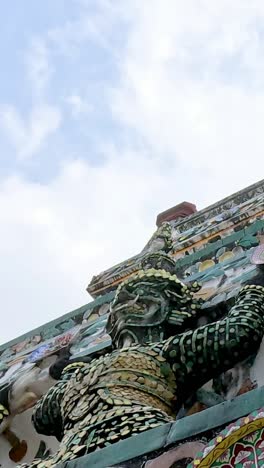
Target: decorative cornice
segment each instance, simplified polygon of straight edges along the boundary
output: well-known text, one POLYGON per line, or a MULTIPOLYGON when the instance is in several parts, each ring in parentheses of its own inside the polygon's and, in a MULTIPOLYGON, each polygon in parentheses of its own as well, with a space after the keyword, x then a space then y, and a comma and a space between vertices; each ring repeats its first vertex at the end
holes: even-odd
MULTIPOLYGON (((264 193, 264 179, 218 202, 183 219, 171 222, 174 231, 182 234, 195 226, 202 225, 206 222, 218 216, 231 209, 243 204, 252 199, 252 201, 264 193)), ((105 271, 98 275, 93 277, 87 288, 88 293, 93 297, 95 297, 99 294, 103 294, 116 288, 120 282, 138 270, 142 256, 142 251, 141 253, 105 271)), ((179 250, 185 250, 186 247, 184 242, 178 245, 174 245, 171 253, 175 255, 179 250)), ((192 238, 189 243, 189 248, 192 248, 192 238)), ((220 229, 220 225, 216 225, 215 230, 220 229)), ((232 223, 232 217, 228 220, 232 223)))
MULTIPOLYGON (((48 330, 51 330, 65 322, 72 320, 82 319, 84 313, 95 308, 111 301, 114 297, 114 293, 113 292, 99 296, 98 298, 79 308, 69 312, 58 318, 53 320, 22 335, 10 341, 0 345, 0 352, 3 352, 7 349, 25 340, 38 334, 42 334, 48 330)), ((34 349, 27 349, 27 353, 34 349)), ((42 344, 40 343, 36 346, 38 347, 42 344)), ((19 357, 18 353, 16 356, 19 357)))
POLYGON ((263 195, 264 191, 264 178, 262 180, 223 199, 203 209, 198 211, 194 214, 188 217, 175 222, 173 226, 181 232, 188 230, 189 228, 202 223, 208 219, 212 218, 229 209, 234 206, 239 205, 245 202, 250 199, 257 197, 259 195, 263 195))

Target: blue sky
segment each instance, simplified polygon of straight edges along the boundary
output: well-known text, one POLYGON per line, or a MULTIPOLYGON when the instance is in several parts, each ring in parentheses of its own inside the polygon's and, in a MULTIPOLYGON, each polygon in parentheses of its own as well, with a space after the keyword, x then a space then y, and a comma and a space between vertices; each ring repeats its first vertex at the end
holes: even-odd
POLYGON ((4 342, 91 300, 85 289, 92 276, 141 250, 155 229, 155 218, 159 212, 185 200, 195 203, 199 209, 263 178, 264 56, 263 28, 264 6, 262 0, 241 0, 214 2, 207 0, 163 0, 47 0, 43 2, 14 0, 2 6, 0 37, 1 66, 0 83, 0 214, 1 218, 0 255, 1 307, 6 319, 1 331, 0 341, 4 342))
MULTIPOLYGON (((89 161, 99 165, 103 158, 98 143, 102 137, 109 139, 114 135, 118 141, 118 124, 111 117, 107 100, 107 87, 118 79, 117 67, 106 44, 98 39, 93 31, 93 20, 98 14, 95 2, 89 2, 85 8, 81 7, 79 2, 59 0, 55 2, 49 1, 42 5, 30 0, 26 8, 18 1, 10 6, 5 6, 5 23, 1 29, 1 54, 3 58, 0 97, 5 118, 11 113, 12 129, 16 122, 16 132, 18 140, 14 148, 12 130, 6 131, 7 122, 1 134, 4 150, 1 155, 1 171, 3 175, 10 175, 15 167, 32 180, 46 182, 60 171, 60 163, 76 157, 86 158, 89 149, 89 161), (49 138, 33 138, 33 148, 23 149, 23 136, 19 135, 23 127, 29 127, 31 123, 31 113, 38 112, 38 106, 43 128, 49 138), (55 122, 49 126, 40 112, 45 106, 46 118, 55 122), (6 154, 12 155, 7 159, 6 154)), ((112 38, 112 31, 109 35, 114 45, 122 40, 122 24, 119 33, 112 38)))

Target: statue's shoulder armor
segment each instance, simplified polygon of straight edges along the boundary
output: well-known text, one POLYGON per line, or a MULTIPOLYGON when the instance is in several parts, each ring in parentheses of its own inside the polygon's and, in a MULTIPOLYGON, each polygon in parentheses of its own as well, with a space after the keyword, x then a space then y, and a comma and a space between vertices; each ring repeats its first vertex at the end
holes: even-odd
POLYGON ((4 405, 0 404, 0 424, 4 418, 9 416, 9 414, 10 414, 8 410, 4 405))
POLYGON ((87 366, 89 364, 79 361, 81 362, 75 362, 68 365, 63 369, 62 375, 62 379, 66 379, 73 375, 74 374, 80 369, 87 366))

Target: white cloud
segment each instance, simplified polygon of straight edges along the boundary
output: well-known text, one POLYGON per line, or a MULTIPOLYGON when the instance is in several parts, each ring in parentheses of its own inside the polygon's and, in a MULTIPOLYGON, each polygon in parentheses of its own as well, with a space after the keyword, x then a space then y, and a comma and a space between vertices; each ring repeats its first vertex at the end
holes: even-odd
POLYGON ((114 50, 109 40, 109 36, 113 30, 117 22, 125 18, 124 9, 119 7, 119 0, 115 3, 107 0, 99 0, 93 5, 85 0, 84 2, 78 2, 81 6, 81 14, 76 19, 67 21, 63 24, 48 31, 47 39, 52 48, 69 57, 73 57, 81 53, 80 48, 86 42, 99 45, 113 54, 114 50))
POLYGON ((32 99, 32 104, 31 108, 22 114, 14 105, 2 105, 0 108, 0 126, 7 135, 12 145, 15 149, 17 159, 22 161, 33 157, 42 147, 47 142, 50 135, 57 131, 60 126, 62 119, 62 111, 57 106, 49 104, 46 95, 53 69, 51 63, 49 50, 46 41, 42 38, 36 37, 32 39, 31 44, 25 56, 26 71, 32 99))
POLYGON ((26 55, 26 66, 29 79, 31 86, 31 90, 35 97, 39 97, 42 99, 50 80, 52 75, 53 69, 50 58, 50 53, 47 44, 44 39, 37 37, 32 39, 31 45, 26 55))
POLYGON ((66 102, 69 106, 73 118, 79 118, 85 114, 90 113, 92 110, 92 106, 88 104, 86 100, 81 95, 77 93, 73 93, 65 99, 66 102))
POLYGON ((55 132, 60 126, 62 116, 60 110, 53 106, 44 104, 33 107, 28 118, 24 120, 16 108, 12 106, 7 106, 0 110, 0 124, 7 134, 16 151, 17 158, 23 160, 32 157, 43 145, 51 134, 55 132))
POLYGON ((263 158, 264 78, 263 59, 263 36, 261 22, 264 16, 264 4, 258 0, 250 2, 242 1, 214 3, 209 0, 184 2, 169 0, 162 2, 154 0, 150 3, 132 0, 133 20, 131 24, 131 32, 120 63, 120 81, 110 96, 113 112, 120 121, 131 127, 144 137, 146 144, 151 146, 154 152, 160 154, 171 154, 191 167, 217 168, 222 178, 226 171, 248 170, 248 166, 256 174, 253 164, 264 167, 263 158))

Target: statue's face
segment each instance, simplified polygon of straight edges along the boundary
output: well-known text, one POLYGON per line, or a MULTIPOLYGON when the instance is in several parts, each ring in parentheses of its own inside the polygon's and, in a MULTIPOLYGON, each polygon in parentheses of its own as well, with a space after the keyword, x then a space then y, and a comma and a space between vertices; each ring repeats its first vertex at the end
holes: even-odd
POLYGON ((175 274, 175 262, 169 255, 161 253, 150 253, 141 258, 141 270, 133 275, 122 283, 117 289, 115 297, 110 306, 110 314, 107 326, 107 330, 111 337, 113 344, 116 348, 120 348, 134 344, 142 344, 146 342, 155 342, 182 331, 188 317, 188 310, 190 310, 189 319, 194 315, 194 308, 193 293, 200 288, 197 283, 189 287, 180 282, 175 274), (168 327, 170 334, 166 334, 168 327), (169 323, 169 327, 165 325, 169 323))
POLYGON ((112 339, 113 345, 117 348, 127 347, 133 344, 142 344, 148 342, 156 342, 178 333, 184 330, 185 325, 190 329, 188 321, 195 315, 195 302, 192 294, 201 288, 197 283, 188 287, 178 280, 174 273, 175 269, 175 263, 168 255, 162 254, 150 254, 142 258, 141 265, 143 269, 126 280, 118 287, 115 297, 110 306, 110 314, 107 326, 107 330, 112 339))
POLYGON ((107 326, 107 330, 111 337, 115 347, 120 348, 152 341, 160 341, 163 337, 162 332, 163 328, 163 324, 166 319, 169 309, 168 307, 169 303, 168 299, 157 287, 153 287, 151 283, 147 284, 147 277, 143 286, 141 281, 133 280, 127 287, 123 286, 110 307, 110 316, 107 326))

